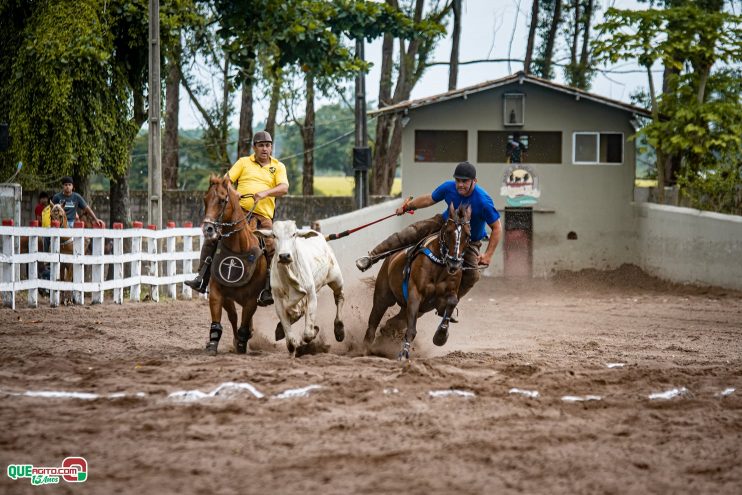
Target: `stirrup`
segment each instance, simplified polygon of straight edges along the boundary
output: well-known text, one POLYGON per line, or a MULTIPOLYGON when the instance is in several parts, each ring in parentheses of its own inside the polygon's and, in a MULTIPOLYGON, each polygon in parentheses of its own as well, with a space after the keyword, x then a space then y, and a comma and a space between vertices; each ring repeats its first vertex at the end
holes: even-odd
POLYGON ((270 289, 264 288, 260 293, 257 299, 257 305, 263 307, 268 306, 274 303, 274 300, 270 289))
POLYGON ((200 293, 206 293, 206 285, 202 277, 198 276, 194 279, 183 282, 192 289, 200 293))
POLYGON ((359 258, 355 261, 357 268, 362 272, 367 270, 373 265, 373 261, 371 257, 369 256, 364 256, 359 258))

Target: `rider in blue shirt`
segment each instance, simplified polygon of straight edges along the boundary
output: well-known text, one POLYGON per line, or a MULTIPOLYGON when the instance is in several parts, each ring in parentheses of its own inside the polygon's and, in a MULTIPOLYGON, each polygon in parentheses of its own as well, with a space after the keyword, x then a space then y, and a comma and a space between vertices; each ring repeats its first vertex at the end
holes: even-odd
POLYGON ((459 300, 475 285, 479 278, 477 267, 489 265, 501 235, 501 227, 500 216, 489 194, 477 184, 475 166, 466 161, 458 164, 454 172, 454 180, 447 181, 439 186, 430 194, 406 200, 396 211, 397 216, 409 211, 429 207, 445 199, 446 208, 443 214, 438 214, 431 218, 414 223, 387 238, 364 256, 355 261, 359 270, 364 271, 388 255, 415 244, 424 238, 439 231, 448 217, 448 204, 452 204, 456 209, 462 202, 471 206, 471 238, 464 255, 465 268, 473 268, 464 271, 458 293, 459 300), (492 231, 486 251, 480 255, 481 241, 486 235, 485 225, 489 226, 492 231))

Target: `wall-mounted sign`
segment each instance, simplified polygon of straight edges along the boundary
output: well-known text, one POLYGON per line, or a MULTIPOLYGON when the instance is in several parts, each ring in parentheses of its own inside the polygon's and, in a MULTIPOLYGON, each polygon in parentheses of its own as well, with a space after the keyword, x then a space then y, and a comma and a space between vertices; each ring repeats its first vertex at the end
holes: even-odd
POLYGON ((517 162, 506 169, 503 178, 500 194, 506 198, 506 206, 517 207, 531 206, 536 204, 540 195, 539 183, 538 178, 530 167, 517 162))

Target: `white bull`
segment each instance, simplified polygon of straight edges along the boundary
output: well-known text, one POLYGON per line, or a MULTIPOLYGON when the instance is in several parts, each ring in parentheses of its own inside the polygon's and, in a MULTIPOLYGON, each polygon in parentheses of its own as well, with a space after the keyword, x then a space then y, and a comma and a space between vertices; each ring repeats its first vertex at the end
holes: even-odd
POLYGON ((302 342, 307 343, 313 340, 320 330, 315 324, 317 305, 317 291, 327 284, 332 289, 336 306, 334 325, 335 338, 339 342, 345 338, 344 325, 340 318, 344 300, 342 275, 339 265, 333 252, 322 235, 312 230, 297 230, 295 221, 278 221, 273 224, 273 231, 263 230, 255 231, 260 235, 274 238, 275 252, 272 260, 270 277, 272 294, 275 302, 275 309, 280 322, 276 330, 276 339, 280 340, 281 334, 285 334, 288 351, 292 355, 302 342), (302 339, 290 327, 303 316, 306 317, 302 339))

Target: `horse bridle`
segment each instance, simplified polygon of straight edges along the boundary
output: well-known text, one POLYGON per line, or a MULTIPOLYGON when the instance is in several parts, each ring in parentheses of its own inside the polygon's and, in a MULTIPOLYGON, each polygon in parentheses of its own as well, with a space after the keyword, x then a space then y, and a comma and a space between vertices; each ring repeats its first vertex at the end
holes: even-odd
MULTIPOLYGON (((237 221, 231 222, 224 222, 222 221, 226 208, 227 203, 229 203, 230 199, 229 190, 225 199, 219 201, 222 202, 222 207, 218 217, 216 220, 204 219, 203 223, 213 225, 218 238, 219 239, 227 238, 245 229, 253 215, 253 213, 257 205, 257 201, 253 201, 253 206, 250 211, 246 214, 240 206, 239 210, 243 212, 243 217, 237 221), (222 234, 222 227, 233 227, 245 221, 245 224, 241 228, 232 230, 226 234, 222 234)), ((254 194, 242 194, 239 199, 254 197, 254 194)))
POLYGON ((444 262, 450 262, 454 264, 463 264, 463 252, 459 255, 459 250, 461 243, 462 232, 463 226, 470 224, 470 220, 463 221, 458 219, 454 220, 449 216, 446 222, 453 222, 456 228, 455 233, 454 252, 453 256, 448 253, 448 248, 445 228, 441 229, 439 236, 439 242, 441 254, 441 258, 444 262))

